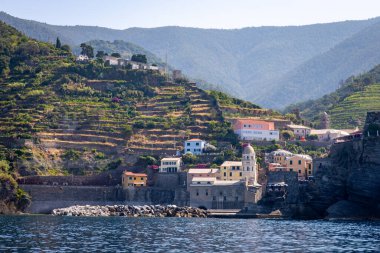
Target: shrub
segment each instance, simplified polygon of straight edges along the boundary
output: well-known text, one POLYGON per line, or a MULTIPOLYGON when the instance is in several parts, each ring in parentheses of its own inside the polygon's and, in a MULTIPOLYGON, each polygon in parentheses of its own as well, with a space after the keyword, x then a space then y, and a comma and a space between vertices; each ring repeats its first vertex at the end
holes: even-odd
POLYGON ((80 158, 81 154, 80 152, 72 149, 68 149, 70 150, 66 150, 62 156, 64 159, 73 160, 78 160, 80 158))
POLYGON ((186 164, 195 164, 198 160, 198 159, 194 154, 190 153, 187 153, 183 155, 182 158, 183 162, 186 164))
POLYGON ((8 172, 10 167, 8 161, 4 160, 0 160, 0 171, 3 172, 8 172))

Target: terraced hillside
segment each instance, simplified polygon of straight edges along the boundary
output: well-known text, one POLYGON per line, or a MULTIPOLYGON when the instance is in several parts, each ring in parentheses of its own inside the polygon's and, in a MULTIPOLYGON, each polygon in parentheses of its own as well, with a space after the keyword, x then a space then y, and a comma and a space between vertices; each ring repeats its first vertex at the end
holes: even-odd
POLYGON ((380 110, 380 95, 379 91, 380 77, 380 65, 378 65, 371 70, 358 76, 349 78, 334 92, 324 96, 319 99, 293 105, 288 107, 284 112, 290 112, 296 109, 300 111, 301 116, 317 125, 319 124, 320 115, 324 112, 330 114, 332 128, 352 128, 357 127, 362 128, 364 124, 367 112, 372 111, 380 110))
POLYGON ((363 91, 357 92, 349 96, 337 105, 330 109, 329 112, 331 116, 332 121, 332 125, 338 127, 343 127, 347 126, 351 122, 360 122, 360 125, 364 124, 366 116, 363 112, 376 111, 380 111, 380 83, 365 87, 363 91))
POLYGON ((124 67, 105 66, 99 59, 78 63, 70 52, 57 48, 50 44, 31 40, 4 24, 0 23, 0 29, 6 50, 0 52, 0 59, 5 59, 6 66, 0 70, 0 159, 9 162, 11 172, 19 175, 42 174, 46 175, 71 174, 92 174, 114 169, 121 165, 135 162, 139 155, 154 155, 159 156, 172 155, 181 150, 185 139, 197 137, 220 142, 235 143, 236 138, 228 122, 225 122, 216 99, 186 80, 176 83, 165 82, 166 78, 157 71, 145 70, 131 70, 124 67))
POLYGON ((189 138, 201 138, 209 140, 215 137, 216 126, 221 124, 222 120, 221 113, 214 100, 208 94, 192 85, 180 85, 172 83, 166 83, 162 86, 156 88, 157 95, 136 105, 136 109, 139 114, 136 118, 136 122, 149 120, 152 123, 147 123, 145 128, 136 130, 128 142, 128 152, 142 154, 174 154, 178 151, 182 151, 183 141, 189 138))

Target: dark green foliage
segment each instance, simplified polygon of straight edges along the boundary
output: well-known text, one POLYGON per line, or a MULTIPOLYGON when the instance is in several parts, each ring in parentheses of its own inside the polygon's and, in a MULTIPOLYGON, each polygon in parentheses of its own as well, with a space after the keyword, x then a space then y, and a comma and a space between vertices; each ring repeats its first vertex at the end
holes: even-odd
POLYGON ((120 58, 121 57, 120 53, 112 53, 111 56, 114 57, 120 58))
POLYGON ((107 165, 107 170, 114 170, 118 168, 122 163, 122 159, 120 158, 116 160, 111 162, 107 165))
POLYGON ((105 55, 104 51, 97 51, 96 57, 99 58, 101 58, 105 56, 105 55))
POLYGON ((183 155, 182 158, 184 164, 193 164, 197 163, 198 159, 197 156, 191 153, 187 153, 183 155))
POLYGON ((56 42, 55 48, 56 47, 57 48, 61 48, 62 44, 61 46, 61 42, 59 38, 60 37, 57 37, 56 42))
POLYGON ((146 166, 151 165, 158 165, 158 160, 155 158, 151 156, 139 156, 137 162, 134 164, 137 166, 141 166, 145 168, 146 166))
POLYGON ((85 44, 87 43, 82 43, 80 46, 82 50, 81 53, 82 55, 86 55, 90 58, 93 58, 94 56, 94 51, 92 46, 85 44))
POLYGON ((67 150, 63 153, 62 158, 69 160, 70 160, 74 161, 79 159, 81 156, 81 152, 76 150, 70 149, 68 150, 67 150))
POLYGON ((136 62, 147 63, 147 60, 146 55, 140 54, 136 54, 132 55, 132 56, 131 60, 136 62))

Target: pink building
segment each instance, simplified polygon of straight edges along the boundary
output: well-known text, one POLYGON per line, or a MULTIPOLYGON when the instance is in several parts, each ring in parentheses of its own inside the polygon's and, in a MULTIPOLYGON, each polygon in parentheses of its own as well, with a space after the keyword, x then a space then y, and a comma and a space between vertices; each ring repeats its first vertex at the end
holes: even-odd
POLYGON ((235 121, 234 126, 234 132, 239 136, 241 140, 265 140, 269 141, 274 140, 279 140, 279 131, 275 130, 274 123, 269 121, 249 119, 239 119, 235 121))

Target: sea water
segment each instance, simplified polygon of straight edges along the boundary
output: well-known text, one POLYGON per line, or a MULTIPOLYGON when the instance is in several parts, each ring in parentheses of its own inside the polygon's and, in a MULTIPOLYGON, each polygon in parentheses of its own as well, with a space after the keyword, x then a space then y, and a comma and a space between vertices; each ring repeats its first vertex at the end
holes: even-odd
POLYGON ((267 219, 233 219, 169 218, 138 218, 116 217, 59 217, 44 215, 29 216, 0 216, 0 252, 380 252, 380 221, 330 221, 320 220, 310 221, 267 219))

